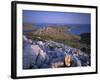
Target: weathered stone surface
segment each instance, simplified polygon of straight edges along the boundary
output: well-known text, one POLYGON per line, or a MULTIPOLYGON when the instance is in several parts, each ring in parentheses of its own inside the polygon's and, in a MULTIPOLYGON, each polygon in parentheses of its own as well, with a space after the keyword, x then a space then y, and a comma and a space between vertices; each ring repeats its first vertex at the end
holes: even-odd
POLYGON ((50 67, 54 68, 63 66, 68 67, 63 63, 65 63, 64 60, 66 55, 69 54, 70 56, 71 63, 70 67, 85 66, 91 65, 90 64, 90 56, 89 56, 78 49, 76 51, 78 52, 77 56, 75 53, 75 49, 69 46, 64 45, 53 41, 44 41, 46 42, 40 41, 31 41, 24 36, 23 39, 23 69, 31 69, 46 68, 52 68, 50 67), (54 48, 51 48, 52 47, 54 48))

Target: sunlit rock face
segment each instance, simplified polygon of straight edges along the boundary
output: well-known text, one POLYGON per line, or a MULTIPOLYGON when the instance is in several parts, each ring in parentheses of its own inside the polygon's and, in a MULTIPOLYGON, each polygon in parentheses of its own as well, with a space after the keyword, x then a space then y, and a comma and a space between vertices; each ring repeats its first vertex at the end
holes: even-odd
POLYGON ((69 46, 61 44, 62 43, 58 43, 53 41, 44 41, 46 42, 40 41, 36 41, 29 39, 25 36, 23 36, 23 69, 34 69, 49 68, 67 67, 73 67, 88 66, 90 65, 90 57, 78 49, 75 50, 75 49, 69 46), (69 56, 69 57, 67 56, 68 54, 69 56))

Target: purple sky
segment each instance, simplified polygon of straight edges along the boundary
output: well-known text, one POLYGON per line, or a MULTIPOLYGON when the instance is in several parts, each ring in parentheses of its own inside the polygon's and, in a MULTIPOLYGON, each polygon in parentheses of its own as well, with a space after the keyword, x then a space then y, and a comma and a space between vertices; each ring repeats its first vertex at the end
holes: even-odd
POLYGON ((89 13, 80 13, 66 12, 55 12, 43 11, 39 11, 27 10, 23 10, 23 22, 26 23, 46 23, 61 24, 90 24, 90 19, 91 21, 90 17, 91 17, 89 13))

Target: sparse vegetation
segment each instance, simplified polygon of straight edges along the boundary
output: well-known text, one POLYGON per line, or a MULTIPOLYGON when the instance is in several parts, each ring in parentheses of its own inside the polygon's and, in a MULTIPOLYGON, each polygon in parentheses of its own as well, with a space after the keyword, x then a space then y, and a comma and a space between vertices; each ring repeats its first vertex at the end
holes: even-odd
POLYGON ((30 32, 25 33, 25 35, 29 38, 33 40, 37 40, 41 41, 50 40, 57 42, 62 43, 65 45, 72 46, 73 47, 80 48, 84 47, 87 48, 87 49, 89 53, 90 47, 90 34, 89 33, 85 33, 80 35, 74 35, 66 32, 69 27, 68 28, 64 26, 60 27, 52 26, 54 27, 50 26, 47 28, 42 28, 36 29, 30 32))

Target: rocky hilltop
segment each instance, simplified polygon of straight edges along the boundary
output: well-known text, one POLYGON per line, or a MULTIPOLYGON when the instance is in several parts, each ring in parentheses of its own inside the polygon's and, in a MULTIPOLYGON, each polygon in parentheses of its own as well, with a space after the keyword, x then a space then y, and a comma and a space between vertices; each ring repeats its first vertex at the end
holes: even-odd
POLYGON ((51 40, 59 42, 62 42, 60 43, 65 42, 66 44, 66 41, 79 41, 80 40, 80 36, 76 35, 75 35, 68 33, 68 28, 64 26, 59 27, 55 26, 48 26, 50 27, 45 27, 36 29, 24 35, 27 35, 29 38, 34 39, 35 37, 35 39, 39 37, 40 38, 42 39, 40 40, 51 40))
POLYGON ((50 26, 52 27, 46 27, 38 29, 35 33, 34 31, 33 33, 38 34, 53 34, 51 33, 55 34, 64 33, 67 29, 67 27, 56 27, 50 26))
POLYGON ((40 26, 29 24, 23 24, 23 28, 24 32, 23 30, 24 33, 23 34, 27 36, 29 38, 33 40, 37 40, 46 41, 51 40, 56 42, 63 43, 63 44, 78 48, 84 47, 88 49, 88 51, 90 47, 86 47, 90 45, 86 44, 89 42, 89 39, 87 39, 91 37, 83 37, 80 35, 76 35, 69 33, 70 26, 69 28, 69 26, 59 25, 60 26, 56 25, 53 25, 49 26, 51 25, 46 26, 38 27, 40 26))

